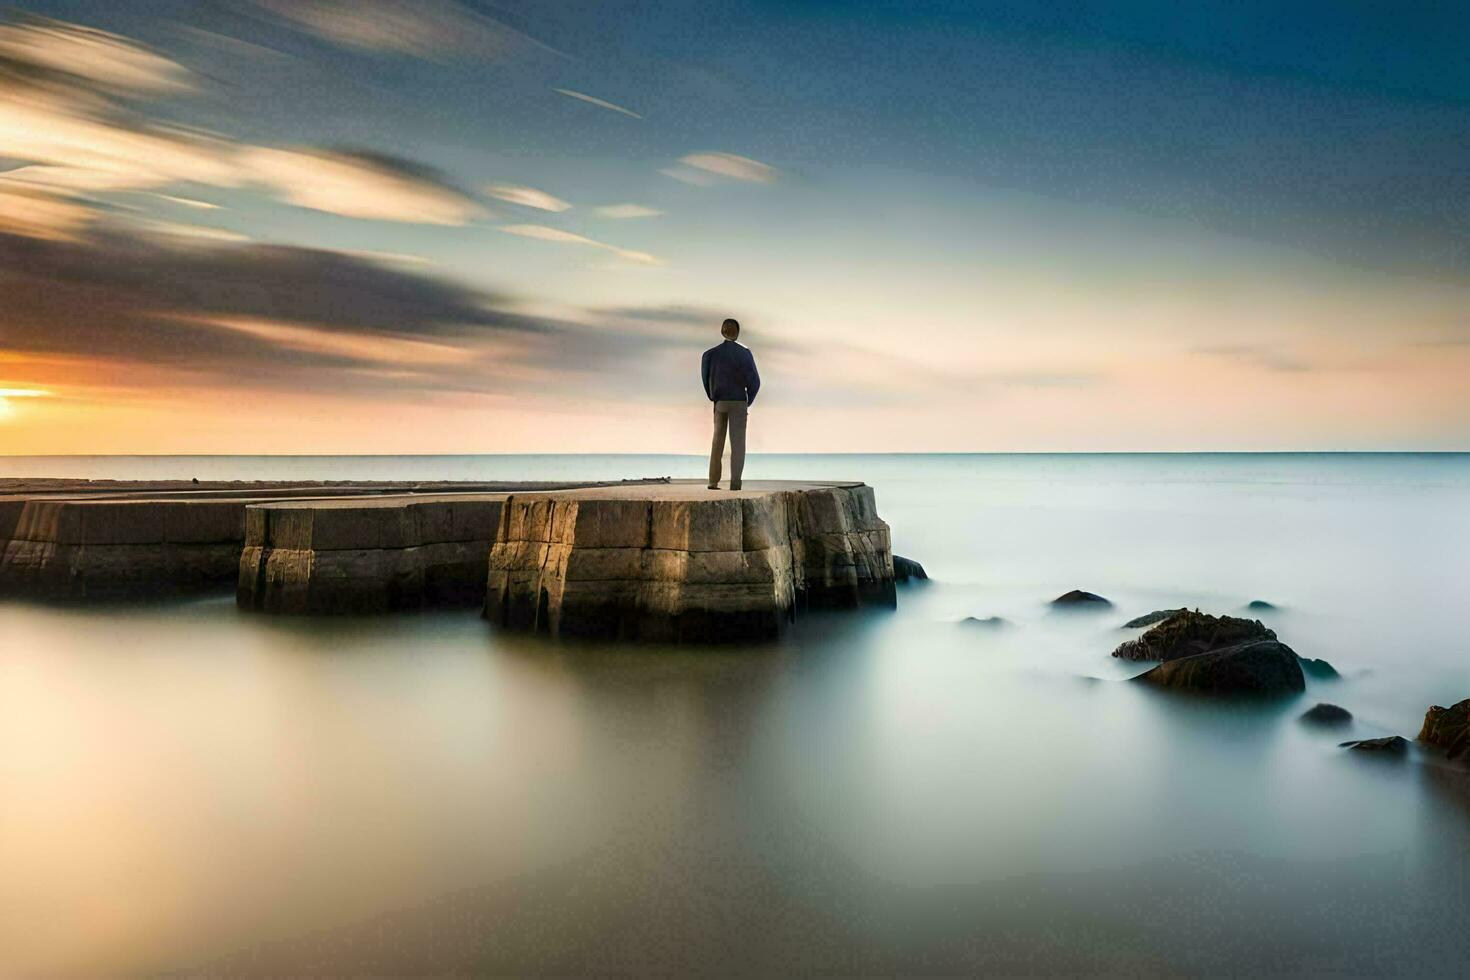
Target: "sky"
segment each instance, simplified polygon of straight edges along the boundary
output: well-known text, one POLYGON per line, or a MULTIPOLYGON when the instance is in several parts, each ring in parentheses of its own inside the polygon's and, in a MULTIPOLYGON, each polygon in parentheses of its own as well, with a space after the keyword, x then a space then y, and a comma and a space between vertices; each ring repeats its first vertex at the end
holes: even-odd
POLYGON ((1457 4, 1166 2, 993 3, 595 2, 588 0, 27 0, 0 12, 0 454, 702 452, 710 424, 697 364, 727 315, 738 318, 765 380, 748 429, 752 452, 1470 450, 1470 11, 1457 4))

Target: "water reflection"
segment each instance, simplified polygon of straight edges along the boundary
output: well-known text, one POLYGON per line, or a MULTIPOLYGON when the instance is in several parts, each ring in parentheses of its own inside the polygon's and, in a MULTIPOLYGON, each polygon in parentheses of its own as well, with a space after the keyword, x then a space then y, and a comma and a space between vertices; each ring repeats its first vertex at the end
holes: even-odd
POLYGON ((880 486, 880 504, 940 580, 904 591, 896 613, 806 616, 780 645, 702 650, 563 645, 495 632, 470 614, 315 620, 238 616, 228 599, 137 608, 63 609, 0 605, 0 975, 211 971, 224 974, 667 971, 1427 973, 1469 952, 1470 776, 1417 764, 1370 759, 1336 748, 1344 738, 1415 732, 1425 705, 1456 699, 1468 683, 1449 597, 1464 536, 1464 488, 1433 487, 1403 516, 1402 486, 1344 494, 1289 485, 1276 503, 1305 524, 1255 523, 1268 508, 1232 482, 1170 498, 1169 482, 1121 481, 1136 510, 1060 470, 1051 485, 965 478, 912 492, 880 486), (1299 652, 1331 659, 1346 676, 1272 705, 1203 702, 1125 682, 1141 667, 1108 658, 1129 615, 1185 604, 1229 612, 1259 593, 1287 607, 1264 615, 1299 652), (1162 509, 1213 506, 1244 536, 1205 556, 1141 539, 1162 509), (1394 604, 1407 585, 1353 580, 1358 544, 1335 544, 1365 525, 1393 568, 1419 553, 1417 616, 1394 604), (1063 539, 1087 521, 1047 517, 1075 504, 1123 515, 1104 541, 1136 543, 1125 563, 1063 539), (1053 616, 1045 601, 1072 586, 1107 593, 1118 608, 1099 615, 1053 616), (1322 732, 1295 719, 1319 699, 1350 707, 1351 727, 1322 732), (1300 583, 1243 584, 1289 543, 1300 583), (957 622, 966 616, 1004 616, 1007 629, 973 629, 957 622), (1383 528, 1435 524, 1435 537, 1395 538, 1383 528), (955 510, 956 498, 981 492, 997 507, 955 510), (1069 547, 1085 568, 1064 574, 1069 547))

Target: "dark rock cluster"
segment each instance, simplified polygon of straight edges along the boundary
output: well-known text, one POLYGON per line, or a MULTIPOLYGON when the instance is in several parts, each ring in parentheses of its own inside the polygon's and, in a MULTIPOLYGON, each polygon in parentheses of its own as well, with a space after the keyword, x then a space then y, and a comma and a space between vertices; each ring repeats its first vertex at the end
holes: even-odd
POLYGON ((1465 699, 1447 708, 1435 704, 1428 708, 1418 739, 1421 743, 1445 751, 1449 758, 1470 761, 1470 699, 1465 699))
POLYGON ((1214 616, 1196 611, 1182 610, 1159 622, 1141 636, 1125 642, 1113 651, 1113 657, 1137 661, 1170 661, 1258 640, 1276 640, 1276 634, 1258 621, 1226 616, 1214 616))
POLYGON ((1098 608, 1107 608, 1112 606, 1111 601, 1097 594, 1081 590, 1073 590, 1056 597, 1050 604, 1055 607, 1098 608))
POLYGON ((895 582, 906 582, 911 580, 926 581, 930 578, 921 564, 914 560, 893 554, 892 559, 895 582))
POLYGON ((1301 715, 1300 720, 1304 723, 1321 726, 1337 726, 1349 724, 1353 717, 1349 711, 1337 705, 1326 703, 1319 703, 1301 715))

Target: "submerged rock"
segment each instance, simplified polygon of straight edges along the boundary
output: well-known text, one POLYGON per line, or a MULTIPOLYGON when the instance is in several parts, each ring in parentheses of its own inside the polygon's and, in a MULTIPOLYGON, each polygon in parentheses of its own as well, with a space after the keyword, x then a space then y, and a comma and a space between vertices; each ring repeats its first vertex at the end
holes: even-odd
POLYGON ((1337 705, 1326 703, 1320 703, 1299 716, 1299 720, 1305 723, 1324 726, 1334 726, 1348 724, 1352 719, 1352 713, 1337 705))
POLYGON ((1445 750, 1451 759, 1465 758, 1470 761, 1470 699, 1466 699, 1447 708, 1436 705, 1428 709, 1417 740, 1427 745, 1445 750))
POLYGON ((1296 655, 1290 648, 1274 639, 1263 639, 1189 656, 1180 656, 1160 664, 1134 679, 1156 686, 1205 694, 1245 696, 1269 696, 1299 693, 1305 690, 1305 683, 1296 655))
POLYGON ((1111 601, 1094 593, 1078 590, 1072 590, 1052 600, 1051 605, 1060 607, 1105 608, 1113 606, 1111 601))
POLYGON ((914 560, 900 556, 894 554, 893 558, 894 580, 898 582, 904 582, 912 580, 927 581, 929 577, 921 564, 914 560))
POLYGON ((961 625, 968 627, 977 627, 991 629, 998 629, 1008 627, 1010 624, 1008 620, 998 616, 993 616, 985 618, 979 618, 973 617, 967 617, 959 621, 961 625))
POLYGON ((1226 616, 1218 617, 1196 611, 1185 610, 1168 617, 1137 638, 1125 642, 1113 651, 1112 656, 1133 661, 1169 661, 1260 640, 1276 640, 1276 634, 1258 621, 1226 616))
POLYGON ((1386 737, 1349 741, 1340 743, 1340 747, 1348 748, 1357 751, 1371 752, 1392 755, 1402 755, 1406 753, 1409 745, 1408 741, 1401 736, 1395 735, 1386 737))
POLYGON ((1305 674, 1315 679, 1324 680, 1339 679, 1341 675, 1329 662, 1321 659, 1301 658, 1301 666, 1305 674))
POLYGON ((1168 609, 1158 610, 1135 618, 1123 624, 1123 628, 1140 628, 1154 625, 1179 613, 1187 612, 1184 607, 1174 609, 1168 609))
POLYGON ((1257 611, 1273 611, 1279 609, 1276 605, 1264 600, 1257 599, 1249 602, 1246 607, 1248 610, 1257 611))

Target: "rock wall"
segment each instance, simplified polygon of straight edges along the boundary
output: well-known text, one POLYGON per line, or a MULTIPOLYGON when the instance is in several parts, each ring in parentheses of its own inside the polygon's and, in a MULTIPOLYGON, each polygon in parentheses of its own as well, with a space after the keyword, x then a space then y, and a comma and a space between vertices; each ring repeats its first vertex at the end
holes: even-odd
POLYGON ((0 559, 0 594, 70 600, 103 599, 176 594, 217 588, 233 578, 243 533, 245 502, 240 500, 99 500, 29 499, 0 502, 0 530, 6 534, 0 559))
POLYGON ((484 564, 499 522, 504 495, 479 494, 474 496, 295 502, 254 505, 246 511, 244 546, 238 557, 237 604, 243 610, 283 613, 336 613, 408 610, 432 606, 475 606, 483 600, 484 564))
POLYGON ((716 641, 772 638, 804 608, 852 608, 865 604, 894 605, 893 569, 888 526, 877 516, 872 488, 860 485, 743 491, 719 497, 689 486, 635 497, 583 491, 552 495, 513 495, 506 501, 489 561, 485 613, 488 619, 507 628, 546 632, 554 636, 665 641, 716 641))

